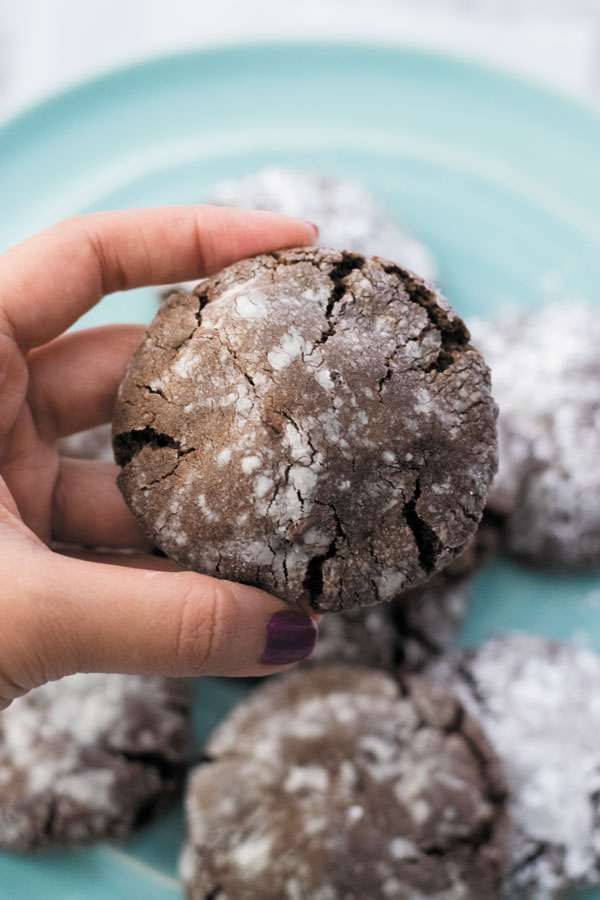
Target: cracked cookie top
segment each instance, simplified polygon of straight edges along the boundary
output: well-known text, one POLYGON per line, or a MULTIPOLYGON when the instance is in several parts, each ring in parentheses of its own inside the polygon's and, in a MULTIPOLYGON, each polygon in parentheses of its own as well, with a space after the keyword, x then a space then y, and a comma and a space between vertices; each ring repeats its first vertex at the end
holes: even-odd
POLYGON ((558 900, 583 888, 600 885, 600 658, 582 647, 566 646, 539 636, 514 634, 487 642, 478 648, 462 651, 436 665, 431 674, 455 694, 481 726, 502 763, 509 789, 509 814, 513 823, 509 872, 502 894, 503 900, 558 900))
POLYGON ((459 553, 477 526, 496 464, 495 407, 490 395, 489 372, 479 353, 470 346, 467 328, 439 293, 414 275, 382 259, 323 249, 298 249, 240 261, 203 283, 193 292, 174 295, 159 312, 132 361, 119 392, 113 428, 121 491, 150 538, 168 555, 190 569, 256 585, 292 603, 305 596, 317 611, 335 610, 385 601, 425 580, 459 553))
POLYGON ((423 677, 398 679, 379 671, 342 666, 291 673, 262 687, 218 728, 207 748, 208 761, 193 772, 187 794, 188 841, 182 859, 181 871, 189 900, 255 900, 364 900, 368 898, 438 900, 495 900, 505 863, 504 787, 496 761, 484 737, 451 696, 423 677))
POLYGON ((181 781, 190 756, 191 724, 189 689, 183 681, 128 675, 78 674, 48 683, 15 700, 0 716, 0 847, 12 850, 31 851, 54 845, 74 845, 127 836, 135 825, 144 823, 174 794, 181 781))

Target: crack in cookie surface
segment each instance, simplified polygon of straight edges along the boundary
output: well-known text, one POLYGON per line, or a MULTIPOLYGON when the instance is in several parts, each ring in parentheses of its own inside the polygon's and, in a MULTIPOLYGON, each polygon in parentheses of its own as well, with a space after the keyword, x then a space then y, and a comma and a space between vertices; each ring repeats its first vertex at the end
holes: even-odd
POLYGON ((158 314, 121 387, 114 423, 115 445, 122 470, 118 484, 147 533, 167 554, 189 568, 255 584, 293 603, 308 591, 313 608, 323 611, 382 602, 423 581, 460 551, 478 522, 495 464, 495 412, 486 365, 468 342, 468 331, 443 298, 415 276, 387 262, 340 251, 301 249, 279 252, 237 263, 200 285, 196 292, 172 296, 158 314))

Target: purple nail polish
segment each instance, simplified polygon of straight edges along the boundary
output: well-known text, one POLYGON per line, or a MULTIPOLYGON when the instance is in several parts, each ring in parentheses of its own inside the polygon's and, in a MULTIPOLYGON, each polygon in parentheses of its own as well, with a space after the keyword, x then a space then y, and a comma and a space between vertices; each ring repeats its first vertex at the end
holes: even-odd
POLYGON ((310 617, 301 612, 291 610, 275 612, 268 621, 266 632, 266 644, 265 649, 259 662, 270 665, 283 665, 297 662, 310 655, 316 644, 318 633, 316 622, 310 617))

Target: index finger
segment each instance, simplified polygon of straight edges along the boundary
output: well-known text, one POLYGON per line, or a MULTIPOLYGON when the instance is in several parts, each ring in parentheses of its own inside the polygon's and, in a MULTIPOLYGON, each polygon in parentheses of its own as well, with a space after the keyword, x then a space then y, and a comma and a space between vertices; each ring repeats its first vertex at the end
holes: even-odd
POLYGON ((63 332, 107 293, 142 286, 204 277, 239 259, 282 248, 312 244, 317 233, 311 224, 273 213, 206 206, 182 206, 99 213, 68 219, 12 248, 0 257, 0 312, 12 336, 26 349, 46 343, 63 332))

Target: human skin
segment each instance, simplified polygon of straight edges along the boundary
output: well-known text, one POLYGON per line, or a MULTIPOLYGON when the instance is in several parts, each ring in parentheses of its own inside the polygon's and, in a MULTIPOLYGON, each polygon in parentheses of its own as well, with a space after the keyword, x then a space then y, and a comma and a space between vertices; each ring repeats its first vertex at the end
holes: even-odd
MULTIPOLYGON (((273 615, 288 610, 290 606, 258 589, 181 570, 173 563, 148 555, 148 545, 117 489, 115 464, 60 458, 56 450, 56 439, 110 421, 116 392, 129 359, 146 331, 142 325, 120 325, 63 333, 106 294, 145 285, 204 277, 241 258, 287 247, 313 244, 316 227, 278 214, 193 206, 103 213, 69 219, 0 255, 0 617, 0 709, 33 687, 71 673, 90 671, 186 676, 210 674, 237 676, 268 674, 286 666, 263 663, 282 656, 267 652, 267 625, 273 633, 273 615), (52 542, 108 548, 116 552, 69 555, 51 549, 52 542), (123 547, 137 551, 130 556, 117 553, 123 547)), ((296 611, 292 631, 299 627, 299 640, 308 655, 316 633, 314 620, 296 611)))

